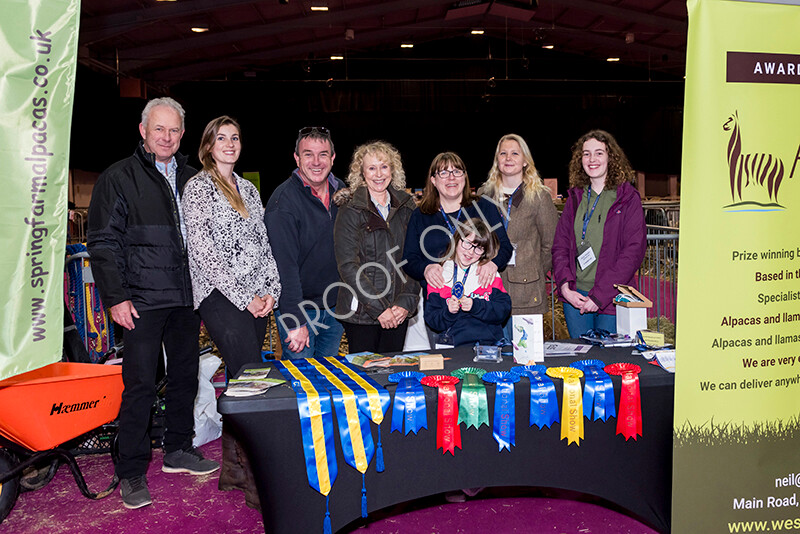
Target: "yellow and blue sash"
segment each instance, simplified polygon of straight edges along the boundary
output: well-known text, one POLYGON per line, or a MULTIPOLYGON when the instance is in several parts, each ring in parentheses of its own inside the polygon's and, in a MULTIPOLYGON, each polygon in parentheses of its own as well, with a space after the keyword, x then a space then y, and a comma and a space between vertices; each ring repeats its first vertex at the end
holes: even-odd
POLYGON ((327 497, 338 473, 333 436, 334 436, 333 413, 330 395, 326 389, 317 381, 315 376, 307 374, 301 361, 299 366, 290 360, 272 362, 289 382, 296 395, 301 426, 301 431, 308 479, 310 486, 327 497))
POLYGON ((376 453, 376 472, 384 472, 384 463, 381 442, 380 426, 388 410, 391 399, 388 391, 377 383, 371 378, 361 373, 344 360, 328 356, 323 362, 351 389, 355 392, 361 412, 378 425, 378 439, 376 453))

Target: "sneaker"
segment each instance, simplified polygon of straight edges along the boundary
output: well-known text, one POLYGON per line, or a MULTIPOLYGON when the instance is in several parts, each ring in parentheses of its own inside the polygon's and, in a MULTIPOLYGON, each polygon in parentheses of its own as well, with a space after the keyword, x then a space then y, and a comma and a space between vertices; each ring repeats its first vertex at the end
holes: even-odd
POLYGON ((151 504, 152 502, 145 475, 141 475, 129 478, 122 479, 120 483, 120 491, 124 506, 129 509, 137 509, 151 504))
POLYGON ((188 473, 194 475, 206 475, 218 470, 220 466, 217 462, 204 458, 196 448, 193 447, 187 450, 179 450, 164 454, 162 471, 169 473, 188 473))

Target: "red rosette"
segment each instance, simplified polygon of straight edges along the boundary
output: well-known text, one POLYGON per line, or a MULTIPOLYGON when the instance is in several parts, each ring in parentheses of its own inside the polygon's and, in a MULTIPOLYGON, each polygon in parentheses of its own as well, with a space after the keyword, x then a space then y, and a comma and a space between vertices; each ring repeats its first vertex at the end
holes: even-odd
POLYGON ((607 365, 604 369, 607 373, 621 376, 622 382, 617 422, 617 434, 622 434, 627 441, 631 437, 635 440, 642 435, 642 423, 640 389, 638 375, 642 371, 638 365, 627 363, 616 363, 607 365))
POLYGON ((456 377, 445 375, 433 375, 422 378, 421 383, 426 386, 438 388, 437 421, 437 449, 442 447, 443 453, 450 452, 453 456, 455 447, 461 448, 461 441, 460 428, 458 424, 458 402, 455 386, 460 380, 456 377))

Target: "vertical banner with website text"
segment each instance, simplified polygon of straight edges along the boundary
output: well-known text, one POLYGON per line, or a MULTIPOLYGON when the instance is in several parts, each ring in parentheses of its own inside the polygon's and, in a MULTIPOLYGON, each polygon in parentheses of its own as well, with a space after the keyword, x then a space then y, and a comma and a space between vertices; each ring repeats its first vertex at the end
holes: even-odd
POLYGON ((60 360, 63 340, 63 276, 66 235, 69 144, 75 80, 80 0, 4 1, 0 21, 0 174, 3 178, 0 199, 0 331, 0 380, 60 360))
POLYGON ((800 529, 800 198, 800 5, 726 0, 688 0, 689 17, 682 175, 678 322, 672 527, 674 533, 779 531, 800 529))

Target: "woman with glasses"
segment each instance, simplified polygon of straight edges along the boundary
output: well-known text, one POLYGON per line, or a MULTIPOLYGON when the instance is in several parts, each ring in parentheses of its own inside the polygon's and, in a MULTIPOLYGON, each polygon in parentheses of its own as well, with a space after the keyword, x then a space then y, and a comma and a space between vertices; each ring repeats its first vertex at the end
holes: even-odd
POLYGON ((477 269, 489 262, 497 255, 499 244, 497 237, 479 218, 467 220, 467 226, 473 229, 468 233, 456 233, 454 237, 454 248, 447 260, 442 263, 443 286, 437 289, 429 285, 425 305, 425 321, 440 337, 440 343, 456 346, 475 343, 494 344, 504 338, 502 326, 511 312, 511 300, 505 290, 500 276, 496 274, 488 287, 480 285, 477 269))
POLYGON ((389 143, 377 141, 358 146, 353 155, 347 180, 349 188, 338 191, 333 200, 340 206, 334 227, 334 247, 341 281, 351 290, 339 289, 336 311, 344 327, 351 353, 367 351, 383 353, 402 351, 410 315, 416 313, 419 296, 419 283, 403 274, 396 266, 402 256, 405 234, 409 219, 416 206, 412 197, 405 192, 405 176, 399 152, 389 143))
POLYGON ((440 289, 444 286, 442 261, 449 256, 454 234, 471 231, 466 222, 475 217, 487 222, 489 229, 498 237, 499 247, 497 255, 489 261, 478 266, 475 272, 481 287, 489 287, 498 271, 504 268, 511 257, 513 250, 497 208, 487 199, 475 197, 470 189, 469 180, 463 160, 454 152, 445 152, 437 155, 431 163, 421 202, 410 218, 405 243, 403 258, 406 262, 403 267, 406 273, 422 283, 424 294, 429 288, 440 289))
POLYGON ((252 183, 239 177, 233 170, 241 151, 240 128, 236 121, 225 115, 211 121, 205 128, 200 142, 199 157, 204 169, 186 184, 182 198, 182 206, 185 218, 188 253, 194 304, 225 362, 228 375, 231 379, 243 364, 261 361, 261 350, 268 323, 267 317, 281 293, 278 271, 271 249, 263 219, 264 209, 258 191, 252 183))
POLYGON ((613 284, 635 285, 635 275, 643 260, 646 249, 646 228, 640 196, 633 185, 635 174, 626 156, 612 135, 602 130, 594 130, 585 134, 575 143, 569 165, 569 179, 571 188, 557 227, 552 250, 553 264, 553 276, 563 302, 564 313, 570 336, 575 339, 590 329, 616 332, 616 312, 613 298, 619 293, 613 284))
MULTIPOLYGON (((508 134, 501 137, 497 145, 493 164, 486 181, 479 191, 480 195, 492 198, 500 213, 514 252, 501 276, 504 286, 512 298, 512 315, 543 314, 548 311, 546 276, 550 270, 552 262, 551 251, 558 215, 551 198, 549 189, 545 186, 536 168, 528 145, 520 135, 508 134)), ((510 318, 504 327, 505 338, 512 339, 512 321, 510 318)))

